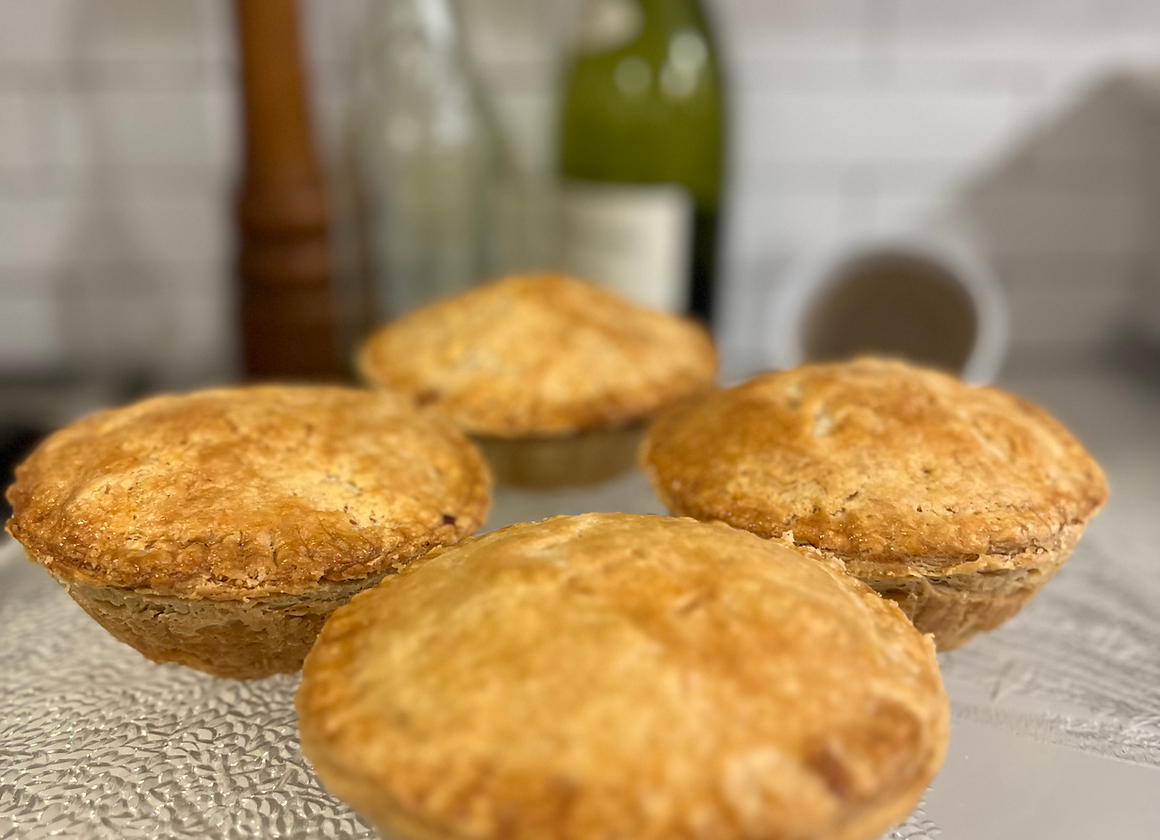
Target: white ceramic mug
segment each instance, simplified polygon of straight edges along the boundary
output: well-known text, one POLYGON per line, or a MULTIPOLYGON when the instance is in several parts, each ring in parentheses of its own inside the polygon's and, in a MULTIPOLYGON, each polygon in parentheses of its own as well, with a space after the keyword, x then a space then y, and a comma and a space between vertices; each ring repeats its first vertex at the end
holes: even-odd
POLYGON ((994 381, 1003 365, 1009 337, 1008 312, 1005 297, 989 265, 970 237, 960 230, 850 236, 809 254, 793 265, 771 299, 765 345, 767 361, 774 368, 789 368, 810 361, 847 357, 867 353, 907 358, 916 362, 951 370, 972 383, 983 384, 994 381))

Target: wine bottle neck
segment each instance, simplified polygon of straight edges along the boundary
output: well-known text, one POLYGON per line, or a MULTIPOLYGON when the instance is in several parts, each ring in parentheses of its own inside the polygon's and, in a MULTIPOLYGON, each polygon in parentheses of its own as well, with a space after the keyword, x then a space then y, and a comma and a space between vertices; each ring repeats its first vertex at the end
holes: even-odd
POLYGON ((682 26, 704 26, 704 17, 699 0, 629 0, 640 6, 644 16, 644 27, 646 31, 670 30, 682 26))

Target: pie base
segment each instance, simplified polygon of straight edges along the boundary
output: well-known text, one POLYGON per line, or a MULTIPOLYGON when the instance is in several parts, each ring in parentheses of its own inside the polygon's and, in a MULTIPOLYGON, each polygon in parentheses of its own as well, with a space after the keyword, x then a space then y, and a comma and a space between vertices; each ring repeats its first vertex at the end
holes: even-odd
POLYGON ((129 645, 156 663, 177 663, 222 678, 243 680, 264 678, 279 673, 297 673, 327 617, 359 592, 381 581, 385 573, 339 584, 326 584, 301 595, 266 595, 247 600, 211 600, 159 595, 119 587, 78 582, 54 573, 53 577, 88 614, 119 641, 129 645))
POLYGON ((520 487, 548 487, 597 483, 614 477, 633 467, 645 428, 642 423, 627 427, 585 432, 570 437, 512 438, 476 437, 475 441, 484 454, 497 482, 520 487))

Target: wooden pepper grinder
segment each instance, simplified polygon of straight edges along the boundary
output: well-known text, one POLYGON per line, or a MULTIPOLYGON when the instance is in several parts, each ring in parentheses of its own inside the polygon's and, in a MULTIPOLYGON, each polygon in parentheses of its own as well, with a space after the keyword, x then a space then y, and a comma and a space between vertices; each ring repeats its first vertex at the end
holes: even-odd
POLYGON ((240 41, 245 121, 245 167, 238 199, 240 310, 246 378, 318 379, 339 378, 345 369, 339 358, 336 305, 331 282, 333 265, 328 238, 328 204, 312 141, 303 94, 295 0, 235 0, 240 41))

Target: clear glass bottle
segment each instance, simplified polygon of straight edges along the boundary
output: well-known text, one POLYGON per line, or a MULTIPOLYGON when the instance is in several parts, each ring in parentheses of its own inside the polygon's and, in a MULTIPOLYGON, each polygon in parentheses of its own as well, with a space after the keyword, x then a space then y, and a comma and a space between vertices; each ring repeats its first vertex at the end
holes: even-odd
POLYGON ((353 120, 365 249, 377 318, 395 317, 433 299, 460 291, 493 273, 503 261, 504 231, 497 229, 503 215, 496 207, 507 167, 505 149, 466 48, 454 4, 448 0, 371 0, 360 46, 353 120))

